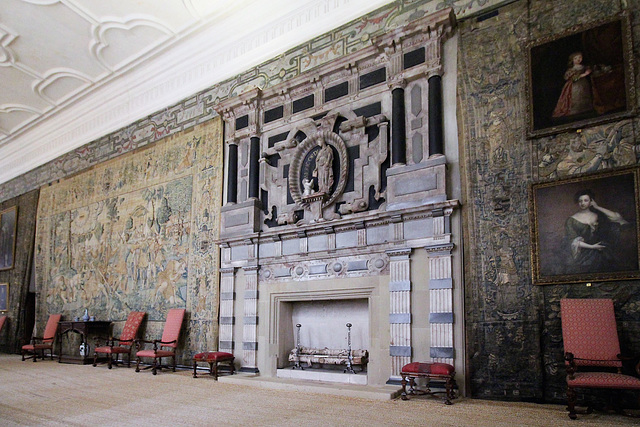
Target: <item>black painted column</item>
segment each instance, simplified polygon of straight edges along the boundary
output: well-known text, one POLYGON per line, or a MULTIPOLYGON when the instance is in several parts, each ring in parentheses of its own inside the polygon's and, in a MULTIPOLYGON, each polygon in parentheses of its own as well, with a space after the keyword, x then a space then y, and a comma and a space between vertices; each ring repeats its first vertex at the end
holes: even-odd
POLYGON ((260 138, 256 136, 252 136, 250 139, 249 169, 249 192, 248 197, 250 198, 259 199, 259 178, 260 138))
POLYGON ((238 147, 236 143, 228 143, 228 153, 227 176, 227 203, 237 203, 237 188, 238 166, 238 147))
POLYGON ((392 162, 392 166, 398 164, 406 164, 406 135, 405 112, 404 89, 400 87, 397 87, 392 90, 392 136, 391 140, 392 162))
POLYGON ((429 136, 429 157, 438 154, 443 154, 444 141, 443 134, 443 116, 442 93, 441 75, 434 75, 428 79, 428 114, 429 136))

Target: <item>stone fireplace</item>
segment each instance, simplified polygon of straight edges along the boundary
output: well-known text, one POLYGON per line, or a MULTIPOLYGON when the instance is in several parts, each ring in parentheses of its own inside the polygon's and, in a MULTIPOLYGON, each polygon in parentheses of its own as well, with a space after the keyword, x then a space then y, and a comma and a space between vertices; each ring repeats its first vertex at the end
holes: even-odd
POLYGON ((313 69, 270 88, 248 90, 220 105, 219 112, 225 122, 226 202, 222 209, 221 228, 220 350, 233 352, 241 363, 240 370, 274 377, 289 366, 288 353, 296 346, 296 324, 301 323, 301 346, 346 348, 347 323, 352 323, 352 349, 363 347, 369 352, 365 383, 375 385, 398 381, 401 366, 412 361, 440 361, 455 364, 462 374, 462 361, 454 351, 459 325, 454 324, 454 282, 455 226, 459 203, 447 196, 448 164, 443 142, 442 47, 455 25, 452 10, 444 10, 374 39, 370 47, 313 69))

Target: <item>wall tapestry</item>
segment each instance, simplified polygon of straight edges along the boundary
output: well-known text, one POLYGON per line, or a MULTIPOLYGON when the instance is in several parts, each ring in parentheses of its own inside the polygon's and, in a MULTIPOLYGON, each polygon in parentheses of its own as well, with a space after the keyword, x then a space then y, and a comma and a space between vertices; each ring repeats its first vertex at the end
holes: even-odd
POLYGON ((109 161, 80 174, 42 189, 38 208, 36 276, 39 288, 38 316, 43 317, 52 312, 61 312, 68 319, 79 316, 85 307, 99 320, 123 320, 132 309, 147 312, 149 321, 163 321, 169 308, 184 307, 189 311, 190 331, 198 331, 197 336, 187 335, 191 352, 214 345, 217 331, 218 254, 214 242, 218 235, 222 166, 221 120, 217 119, 165 139, 146 148, 109 161))
POLYGON ((0 270, 7 270, 13 268, 14 264, 16 235, 17 213, 17 207, 15 206, 0 212, 0 270))
POLYGON ((570 29, 557 36, 545 38, 531 44, 529 50, 529 131, 530 136, 539 136, 582 127, 613 120, 618 120, 631 114, 635 108, 634 77, 632 63, 633 57, 630 39, 629 21, 625 14, 614 20, 570 29))
POLYGON ((532 238, 533 279, 535 284, 582 282, 594 280, 602 281, 638 278, 640 274, 638 231, 638 168, 576 177, 560 181, 532 185, 532 238))

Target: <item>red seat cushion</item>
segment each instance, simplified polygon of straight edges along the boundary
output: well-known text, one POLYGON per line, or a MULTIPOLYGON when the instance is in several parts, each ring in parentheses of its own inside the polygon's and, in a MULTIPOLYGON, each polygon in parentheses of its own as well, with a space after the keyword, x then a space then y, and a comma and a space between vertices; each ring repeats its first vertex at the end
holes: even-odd
POLYGON ((194 361, 211 362, 217 362, 229 360, 234 360, 234 355, 230 353, 224 352, 201 352, 193 356, 194 361))
POLYGON ((146 350, 142 350, 137 352, 136 355, 138 357, 148 357, 152 358, 159 357, 167 357, 174 356, 176 352, 172 351, 164 350, 159 350, 155 351, 152 349, 148 349, 146 350))
POLYGON ((605 372, 579 372, 574 374, 574 379, 567 378, 567 382, 570 387, 605 388, 628 389, 640 390, 640 379, 632 376, 621 374, 605 372))
POLYGON ((116 353, 120 354, 123 353, 129 353, 130 351, 131 350, 127 347, 123 347, 117 346, 112 347, 106 346, 101 346, 103 347, 98 347, 94 350, 96 354, 97 353, 115 354, 116 353))
POLYGON ((408 374, 421 374, 444 375, 449 375, 454 374, 455 370, 454 366, 449 364, 443 363, 433 363, 413 362, 406 365, 402 367, 401 373, 408 374))
POLYGON ((53 344, 47 343, 44 344, 27 344, 22 346, 22 349, 25 350, 32 351, 36 350, 51 349, 53 344))

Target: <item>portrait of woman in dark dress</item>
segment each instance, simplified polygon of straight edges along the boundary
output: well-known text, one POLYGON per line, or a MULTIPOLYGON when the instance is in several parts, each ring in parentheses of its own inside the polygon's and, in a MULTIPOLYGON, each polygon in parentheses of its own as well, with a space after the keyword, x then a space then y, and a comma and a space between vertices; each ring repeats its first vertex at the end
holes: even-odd
POLYGON ((566 265, 567 269, 566 273, 588 273, 614 270, 618 262, 613 254, 612 248, 620 236, 620 228, 629 223, 618 213, 602 207, 597 204, 593 192, 587 189, 575 193, 575 201, 578 206, 579 210, 565 221, 565 247, 567 254, 566 265))

